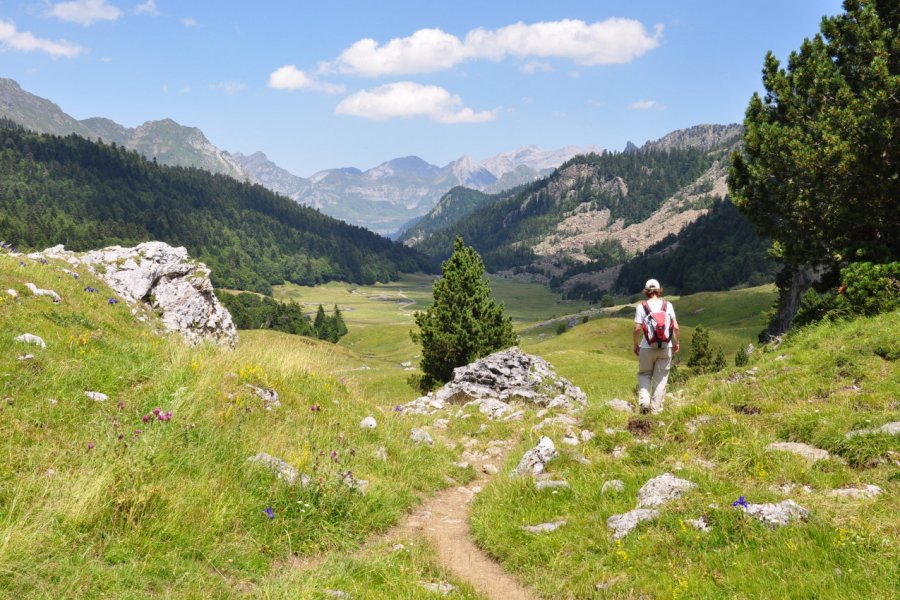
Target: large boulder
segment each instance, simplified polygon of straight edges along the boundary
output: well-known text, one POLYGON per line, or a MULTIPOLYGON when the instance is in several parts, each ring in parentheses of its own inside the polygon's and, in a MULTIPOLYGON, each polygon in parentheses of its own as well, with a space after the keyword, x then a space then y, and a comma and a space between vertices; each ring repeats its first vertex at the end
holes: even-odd
POLYGON ((522 352, 519 348, 513 347, 490 355, 468 365, 454 369, 453 379, 439 390, 428 394, 400 407, 401 411, 408 414, 431 414, 446 409, 450 404, 475 405, 490 418, 498 418, 511 413, 510 401, 516 399, 532 403, 544 408, 553 408, 573 412, 586 405, 586 396, 580 388, 556 374, 551 365, 539 357, 522 352))
POLYGON ((160 312, 163 326, 170 331, 178 331, 192 344, 208 340, 221 344, 233 346, 237 343, 237 331, 230 314, 215 297, 209 276, 210 271, 204 264, 191 259, 184 247, 173 247, 163 242, 154 241, 140 244, 132 249, 115 246, 84 253, 67 252, 61 244, 40 253, 44 257, 64 260, 75 266, 84 266, 110 286, 114 291, 131 305, 142 304, 160 312))

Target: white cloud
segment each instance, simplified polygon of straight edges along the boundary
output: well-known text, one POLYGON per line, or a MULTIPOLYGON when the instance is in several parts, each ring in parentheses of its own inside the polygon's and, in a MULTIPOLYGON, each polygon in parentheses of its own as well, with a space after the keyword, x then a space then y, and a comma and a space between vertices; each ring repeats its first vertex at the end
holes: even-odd
POLYGON ((147 14, 155 16, 159 15, 160 13, 156 6, 156 0, 148 0, 145 2, 134 7, 134 14, 147 14))
POLYGON ((335 109, 336 114, 356 116, 378 121, 401 117, 426 117, 441 123, 477 123, 494 120, 496 116, 497 110, 477 111, 463 106, 461 98, 438 86, 423 85, 412 82, 397 82, 378 87, 372 90, 362 90, 342 100, 335 109))
POLYGON ((565 20, 527 24, 521 22, 494 30, 474 29, 467 34, 464 40, 438 29, 422 29, 405 38, 394 38, 382 46, 372 39, 359 40, 342 52, 334 62, 323 64, 322 69, 370 77, 427 73, 449 69, 463 61, 482 59, 499 61, 508 57, 527 58, 563 58, 585 66, 627 63, 658 46, 663 27, 658 24, 651 36, 640 22, 632 19, 611 18, 604 21, 588 24, 580 20, 565 20))
POLYGON ((100 20, 116 21, 123 13, 116 7, 103 0, 74 0, 66 2, 62 2, 51 5, 47 10, 46 14, 61 20, 74 22, 86 26, 100 20))
POLYGON ((664 110, 665 106, 654 100, 639 100, 632 103, 627 107, 634 110, 664 110))
POLYGON ((243 91, 246 89, 246 84, 240 82, 230 81, 226 81, 208 85, 210 89, 221 91, 228 95, 233 95, 243 91))
POLYGON ((56 42, 36 37, 30 32, 19 32, 16 28, 14 22, 0 19, 0 50, 4 47, 20 51, 40 51, 55 57, 63 57, 72 58, 82 53, 86 50, 79 45, 61 40, 56 42))
POLYGON ((529 75, 539 72, 549 72, 553 71, 553 67, 549 62, 532 60, 527 62, 521 66, 519 70, 523 73, 529 75))
POLYGON ((287 65, 278 69, 270 74, 269 79, 268 86, 274 89, 291 90, 305 89, 322 92, 330 94, 341 93, 344 91, 344 87, 339 85, 319 81, 314 77, 301 70, 297 69, 294 65, 287 65))
POLYGON ((198 26, 198 23, 196 19, 189 17, 185 17, 180 20, 181 22, 184 26, 189 28, 198 26))

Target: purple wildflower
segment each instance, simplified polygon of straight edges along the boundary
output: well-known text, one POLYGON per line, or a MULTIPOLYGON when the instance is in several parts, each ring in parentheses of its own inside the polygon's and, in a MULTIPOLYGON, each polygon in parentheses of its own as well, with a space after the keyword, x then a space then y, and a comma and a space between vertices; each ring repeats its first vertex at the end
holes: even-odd
POLYGON ((394 408, 394 411, 399 412, 400 412, 403 410, 401 406, 400 405, 396 405, 394 408))
POLYGON ((120 302, 115 298, 111 298, 108 300, 108 304, 111 305, 117 304, 120 302))
POLYGON ((25 267, 26 265, 27 264, 23 261, 20 261, 19 265, 22 267, 25 267))
POLYGON ((78 273, 73 273, 73 278, 77 280, 79 277, 78 273))
POLYGON ((263 512, 270 518, 268 519, 274 519, 274 511, 271 507, 267 507, 263 512))
POLYGON ((142 416, 142 422, 147 423, 150 419, 150 415, 148 414, 144 414, 146 415, 142 416))
POLYGON ((157 416, 161 413, 161 409, 159 407, 155 407, 152 411, 153 414, 157 416))
POLYGON ((97 291, 96 289, 90 286, 88 286, 84 288, 84 292, 85 291, 89 293, 96 293, 97 291))
POLYGON ((310 407, 311 412, 320 412, 322 409, 320 405, 316 404, 315 404, 310 407))
POLYGON ((740 499, 733 502, 733 506, 736 507, 740 506, 741 507, 747 508, 748 504, 743 495, 738 498, 740 499))
POLYGON ((338 462, 338 452, 333 450, 330 454, 331 459, 335 462, 338 462))
POLYGON ((93 450, 95 446, 96 445, 92 442, 88 442, 87 446, 87 450, 93 450))
POLYGON ((127 406, 126 405, 124 400, 120 400, 117 404, 118 409, 123 409, 127 406))

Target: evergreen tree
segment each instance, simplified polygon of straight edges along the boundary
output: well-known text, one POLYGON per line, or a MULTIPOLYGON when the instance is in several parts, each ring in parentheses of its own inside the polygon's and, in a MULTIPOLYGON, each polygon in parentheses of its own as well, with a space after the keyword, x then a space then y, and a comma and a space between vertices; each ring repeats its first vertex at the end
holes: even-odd
POLYGON ((313 327, 319 339, 325 339, 324 335, 325 335, 326 320, 327 318, 323 306, 320 304, 318 307, 313 323, 313 327))
POLYGON ((335 331, 337 332, 338 338, 342 337, 348 333, 348 329, 343 319, 342 314, 338 306, 334 305, 333 319, 335 326, 335 331))
POLYGON ((727 363, 724 351, 722 347, 719 347, 715 358, 712 367, 712 371, 717 372, 725 368, 727 363))
POLYGON ((889 262, 900 257, 900 221, 897 216, 900 181, 897 177, 900 153, 900 47, 898 41, 900 14, 897 3, 884 0, 844 0, 845 13, 821 21, 821 33, 802 42, 799 52, 792 52, 785 70, 771 52, 766 55, 763 71, 764 99, 754 93, 746 112, 743 150, 733 154, 728 183, 735 203, 764 235, 772 238, 786 265, 785 277, 780 278, 782 321, 772 333, 779 334, 789 325, 799 297, 814 278, 796 275, 811 267, 834 271, 845 263, 859 261, 889 262))
POLYGON ((691 354, 687 364, 697 373, 704 373, 709 371, 713 363, 713 356, 709 340, 709 331, 701 325, 698 325, 694 331, 691 341, 691 354))
POLYGON ((735 367, 741 367, 746 366, 749 362, 749 357, 744 346, 741 346, 735 355, 735 367))
POLYGON ((422 345, 422 359, 420 365, 425 375, 425 385, 449 381, 454 368, 465 365, 491 353, 517 344, 517 337, 513 330, 511 319, 503 315, 503 306, 492 299, 489 283, 484 274, 484 265, 479 255, 473 248, 465 246, 462 237, 457 237, 454 244, 454 252, 442 266, 442 276, 433 286, 434 303, 425 311, 415 313, 415 321, 420 331, 412 333, 413 340, 422 345))

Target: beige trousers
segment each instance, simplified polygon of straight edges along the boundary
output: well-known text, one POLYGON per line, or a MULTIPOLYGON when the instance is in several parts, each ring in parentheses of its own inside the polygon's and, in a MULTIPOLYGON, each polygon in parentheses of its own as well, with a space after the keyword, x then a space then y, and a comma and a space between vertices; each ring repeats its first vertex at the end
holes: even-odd
POLYGON ((639 364, 638 379, 639 395, 638 400, 640 408, 655 413, 662 410, 666 386, 672 361, 672 349, 666 347, 660 348, 654 347, 639 349, 639 364))

